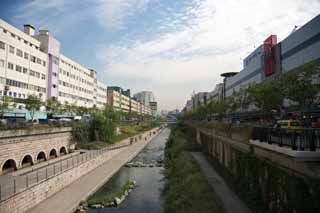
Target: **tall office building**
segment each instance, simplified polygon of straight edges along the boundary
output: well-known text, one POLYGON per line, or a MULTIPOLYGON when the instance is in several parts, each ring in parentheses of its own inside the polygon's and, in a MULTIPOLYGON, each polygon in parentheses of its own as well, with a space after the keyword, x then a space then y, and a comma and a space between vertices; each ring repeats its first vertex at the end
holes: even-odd
POLYGON ((149 91, 142 91, 137 93, 133 96, 137 101, 138 101, 142 103, 147 106, 150 106, 150 102, 155 102, 155 98, 153 94, 153 92, 149 91))

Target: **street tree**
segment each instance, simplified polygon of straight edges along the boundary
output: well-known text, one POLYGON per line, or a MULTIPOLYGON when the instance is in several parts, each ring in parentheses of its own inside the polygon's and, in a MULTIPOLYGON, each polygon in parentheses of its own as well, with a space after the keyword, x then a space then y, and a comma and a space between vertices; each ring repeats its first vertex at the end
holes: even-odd
POLYGON ((32 121, 34 118, 35 113, 38 109, 39 111, 40 105, 41 107, 41 102, 39 98, 35 95, 29 95, 27 99, 25 101, 26 109, 29 110, 31 118, 32 121))
POLYGON ((320 74, 320 68, 319 64, 315 62, 311 62, 304 65, 296 72, 291 72, 284 75, 281 80, 282 89, 284 93, 286 98, 298 104, 300 109, 304 109, 308 108, 313 105, 315 101, 320 90, 320 86, 318 82, 313 81, 318 78, 315 76, 320 74))
POLYGON ((261 110, 268 113, 272 111, 271 110, 275 109, 279 109, 282 105, 283 104, 284 96, 283 91, 281 91, 280 85, 278 81, 268 81, 258 84, 253 84, 249 86, 247 90, 250 102, 260 109, 261 110))

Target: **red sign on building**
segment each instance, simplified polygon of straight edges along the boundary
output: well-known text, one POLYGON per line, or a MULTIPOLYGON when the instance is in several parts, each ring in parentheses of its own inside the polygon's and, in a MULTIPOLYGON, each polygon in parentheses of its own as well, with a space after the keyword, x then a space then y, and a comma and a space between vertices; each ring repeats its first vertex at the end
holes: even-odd
POLYGON ((276 35, 270 35, 264 42, 264 70, 265 76, 269 76, 275 73, 275 59, 274 54, 272 50, 272 49, 277 43, 277 39, 276 35))

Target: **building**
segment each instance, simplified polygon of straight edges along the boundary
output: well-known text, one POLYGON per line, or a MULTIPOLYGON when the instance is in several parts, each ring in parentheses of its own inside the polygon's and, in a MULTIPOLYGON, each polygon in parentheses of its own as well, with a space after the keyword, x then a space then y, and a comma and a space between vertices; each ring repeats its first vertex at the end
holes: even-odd
POLYGON ((234 91, 238 91, 241 87, 245 87, 251 83, 260 83, 265 80, 275 78, 279 75, 296 70, 303 65, 309 62, 316 61, 320 61, 320 14, 306 24, 292 32, 287 38, 278 43, 276 35, 269 36, 263 43, 244 59, 243 64, 243 68, 239 73, 232 77, 226 79, 226 97, 232 95, 234 91))
POLYGON ((32 25, 24 25, 24 33, 0 19, 0 96, 4 95, 16 98, 17 100, 26 98, 30 95, 37 95, 43 102, 49 99, 55 99, 62 103, 68 103, 86 107, 103 107, 107 100, 106 87, 103 83, 98 81, 96 72, 87 68, 86 67, 63 55, 60 51, 60 42, 51 35, 48 30, 39 30, 38 34, 32 25))
POLYGON ((149 103, 151 102, 155 102, 155 98, 152 92, 150 91, 143 91, 136 93, 133 97, 138 101, 141 103, 142 103, 147 106, 151 105, 149 103))
POLYGON ((223 100, 223 90, 224 86, 223 83, 220 83, 216 85, 213 91, 211 91, 208 95, 208 102, 215 101, 219 101, 223 100))
POLYGON ((140 107, 141 104, 137 101, 136 100, 131 98, 130 101, 130 112, 140 114, 140 109, 141 105, 140 107))
POLYGON ((98 80, 97 80, 95 84, 96 92, 95 98, 96 96, 96 101, 95 103, 98 108, 104 108, 107 103, 107 86, 103 83, 98 80))
POLYGON ((113 107, 116 111, 130 112, 130 98, 131 100, 130 94, 130 90, 125 90, 120 87, 116 86, 111 86, 113 87, 107 87, 107 99, 108 104, 113 107))
POLYGON ((193 110, 195 110, 199 107, 201 106, 205 106, 208 102, 208 92, 200 92, 196 94, 192 97, 193 101, 192 100, 193 104, 193 110))
POLYGON ((150 107, 152 116, 156 116, 157 114, 157 102, 153 101, 155 102, 149 102, 150 107))
POLYGON ((193 105, 193 99, 189 100, 187 100, 185 108, 186 113, 187 112, 192 112, 193 111, 193 107, 194 103, 193 105))
POLYGON ((36 95, 44 102, 47 98, 47 82, 49 78, 48 75, 48 55, 40 50, 41 43, 33 37, 34 29, 31 25, 25 25, 24 32, 22 32, 0 19, 0 95, 8 96, 19 99, 24 99, 31 95, 36 95))

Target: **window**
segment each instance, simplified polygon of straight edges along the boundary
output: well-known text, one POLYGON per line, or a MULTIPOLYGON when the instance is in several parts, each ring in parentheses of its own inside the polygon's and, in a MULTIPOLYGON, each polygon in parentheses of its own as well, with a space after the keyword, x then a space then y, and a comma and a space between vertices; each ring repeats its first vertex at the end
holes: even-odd
POLYGON ((17 49, 16 54, 17 56, 22 57, 23 57, 23 52, 19 49, 17 49))
POLYGON ((45 68, 46 64, 46 61, 43 61, 43 65, 45 68))
POLYGON ((14 70, 12 69, 14 69, 14 65, 12 63, 8 62, 8 69, 14 70))
POLYGON ((57 87, 54 83, 53 86, 53 88, 56 88, 57 87))
POLYGON ((0 49, 3 49, 4 51, 5 47, 5 43, 1 41, 0 42, 0 49))
POLYGON ((36 61, 36 57, 31 55, 30 58, 31 61, 35 63, 36 61))
POLYGON ((14 47, 10 45, 9 50, 10 53, 14 54, 14 47))
POLYGON ((37 72, 35 73, 37 78, 40 78, 40 74, 41 73, 37 72))
POLYGON ((41 64, 42 61, 40 60, 42 59, 36 58, 38 64, 41 64))
POLYGON ((0 60, 0 67, 4 67, 4 65, 5 61, 1 59, 0 60))
POLYGON ((24 54, 24 58, 28 60, 29 58, 29 54, 25 52, 24 54))
POLYGON ((41 74, 41 79, 43 80, 47 79, 46 78, 45 74, 41 74))
POLYGON ((23 67, 23 73, 26 74, 28 70, 27 68, 23 67))
POLYGON ((56 77, 57 77, 57 73, 55 72, 53 72, 53 76, 56 77))
POLYGON ((22 67, 18 65, 16 65, 16 71, 21 72, 22 72, 22 67))
POLYGON ((2 30, 4 31, 2 32, 7 33, 7 30, 5 29, 2 30))
POLYGON ((11 33, 11 35, 14 39, 15 38, 15 34, 11 33))
POLYGON ((28 44, 28 41, 24 40, 24 43, 27 44, 28 44))
POLYGON ((31 76, 35 76, 35 71, 31 70, 29 72, 30 77, 31 76))

